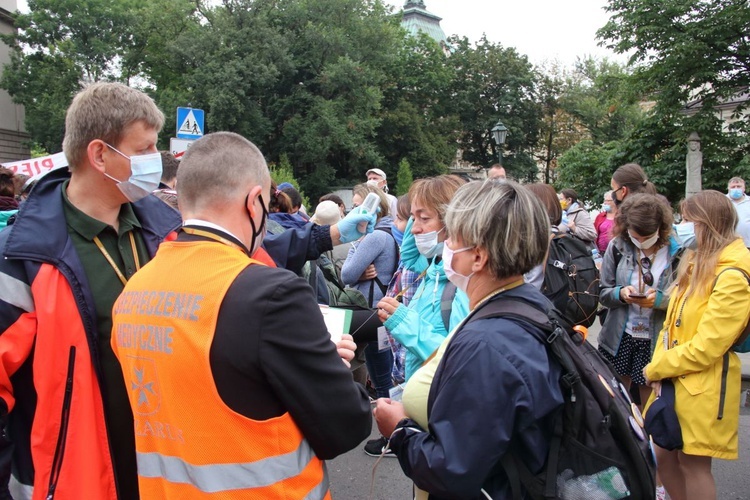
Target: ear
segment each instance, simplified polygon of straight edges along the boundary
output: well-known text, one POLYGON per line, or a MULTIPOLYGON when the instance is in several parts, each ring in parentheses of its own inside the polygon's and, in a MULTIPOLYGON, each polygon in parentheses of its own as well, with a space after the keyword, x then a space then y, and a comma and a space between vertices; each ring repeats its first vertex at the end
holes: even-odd
POLYGON ((102 172, 106 172, 104 157, 110 151, 106 144, 101 139, 95 139, 90 142, 87 147, 87 158, 91 166, 102 172))
POLYGON ((487 267, 489 258, 488 250, 480 247, 476 247, 471 251, 473 260, 471 268, 472 272, 477 272, 487 267))
POLYGON ((250 214, 251 218, 256 216, 256 201, 261 194, 263 190, 262 186, 259 185, 252 188, 248 195, 247 200, 247 204, 246 208, 250 214))

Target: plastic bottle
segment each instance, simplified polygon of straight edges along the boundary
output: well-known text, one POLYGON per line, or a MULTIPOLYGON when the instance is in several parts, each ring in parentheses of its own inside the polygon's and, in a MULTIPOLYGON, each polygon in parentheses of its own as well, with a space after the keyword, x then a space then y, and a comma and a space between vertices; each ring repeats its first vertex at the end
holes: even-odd
MULTIPOLYGON (((379 196, 375 193, 370 192, 366 197, 361 206, 363 211, 368 214, 376 213, 381 200, 379 196)), ((367 222, 363 222, 358 225, 359 232, 364 234, 367 230, 367 222)))
POLYGON ((598 268, 596 269, 601 269, 601 267, 603 260, 601 255, 596 247, 594 247, 591 251, 592 256, 596 267, 598 268))

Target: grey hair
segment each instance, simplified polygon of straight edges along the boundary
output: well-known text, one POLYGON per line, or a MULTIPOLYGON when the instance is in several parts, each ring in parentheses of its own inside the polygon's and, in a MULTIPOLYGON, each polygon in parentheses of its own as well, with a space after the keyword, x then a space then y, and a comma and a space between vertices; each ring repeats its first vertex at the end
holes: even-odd
POLYGON ((728 182, 727 187, 733 183, 742 183, 744 186, 745 184, 745 180, 740 177, 732 177, 728 182))
POLYGON ((92 140, 100 139, 117 148, 125 133, 128 126, 140 121, 159 132, 164 124, 164 115, 149 96, 138 90, 119 83, 109 82, 99 82, 88 86, 75 96, 66 114, 63 148, 71 170, 75 170, 86 158, 88 146, 92 140))
POLYGON ((550 229, 549 216, 540 201, 529 191, 516 182, 510 181, 501 183, 491 180, 483 182, 472 182, 461 187, 454 196, 447 210, 445 220, 448 235, 452 238, 459 237, 464 246, 475 246, 485 249, 488 253, 488 263, 489 269, 496 279, 503 279, 528 272, 533 268, 543 262, 548 248, 550 229))
POLYGON ((611 190, 604 192, 603 199, 606 200, 608 196, 610 200, 613 200, 614 198, 614 191, 612 190, 611 190))
POLYGON ((253 184, 258 185, 270 184, 270 174, 265 160, 261 152, 252 142, 237 134, 229 132, 219 132, 210 134, 194 142, 184 155, 177 173, 177 184, 178 198, 181 212, 199 212, 212 208, 219 208, 245 197, 253 184))

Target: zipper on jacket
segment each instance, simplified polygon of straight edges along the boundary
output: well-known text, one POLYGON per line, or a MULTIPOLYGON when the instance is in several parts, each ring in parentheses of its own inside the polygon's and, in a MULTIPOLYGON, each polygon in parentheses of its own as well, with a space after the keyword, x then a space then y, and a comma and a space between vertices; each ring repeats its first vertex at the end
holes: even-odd
POLYGON ((54 454, 46 500, 53 500, 61 470, 65 447, 67 436, 67 431, 70 418, 70 409, 72 397, 73 383, 75 362, 76 346, 71 346, 70 348, 65 390, 62 409, 60 429, 54 454))
POLYGON ((723 420, 723 412, 725 404, 726 392, 727 381, 729 365, 729 354, 725 353, 723 357, 722 367, 721 382, 719 405, 719 409, 718 413, 717 420, 723 420))

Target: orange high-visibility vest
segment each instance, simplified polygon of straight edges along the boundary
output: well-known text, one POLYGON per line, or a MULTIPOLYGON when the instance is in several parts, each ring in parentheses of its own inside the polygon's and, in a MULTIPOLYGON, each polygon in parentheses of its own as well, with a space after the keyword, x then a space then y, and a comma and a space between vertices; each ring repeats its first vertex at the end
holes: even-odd
POLYGON ((112 346, 121 364, 134 415, 140 495, 145 499, 189 499, 193 498, 230 499, 330 499, 327 474, 324 462, 318 458, 288 413, 263 421, 252 420, 233 411, 220 398, 210 369, 209 354, 215 331, 219 308, 228 289, 240 272, 250 264, 265 265, 250 258, 241 250, 215 241, 181 242, 162 243, 153 260, 131 278, 113 309, 112 346))

